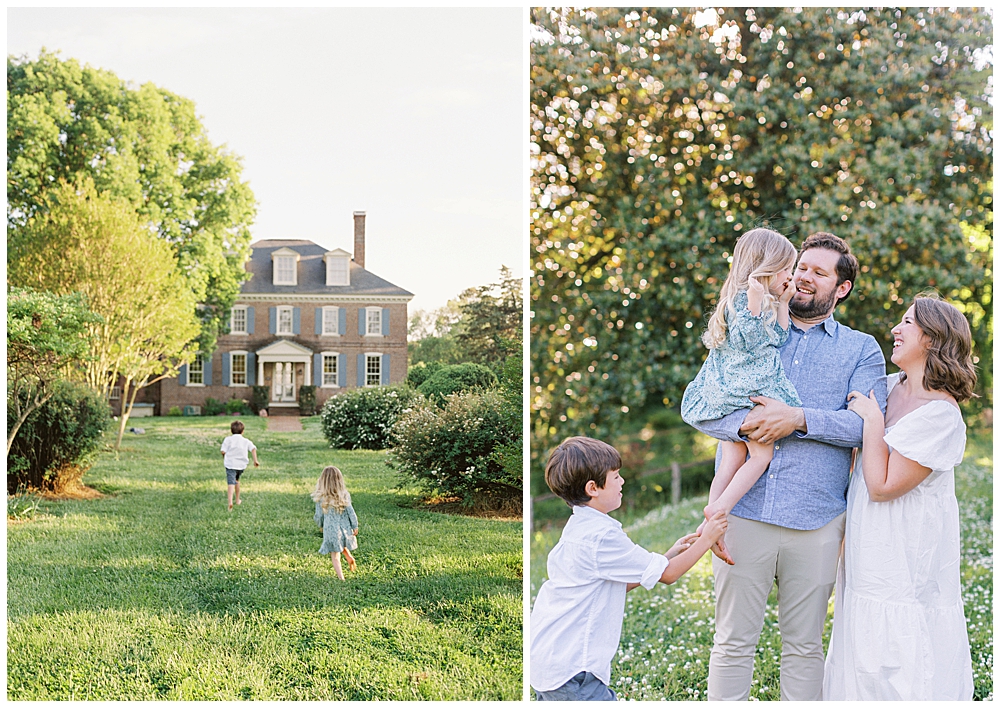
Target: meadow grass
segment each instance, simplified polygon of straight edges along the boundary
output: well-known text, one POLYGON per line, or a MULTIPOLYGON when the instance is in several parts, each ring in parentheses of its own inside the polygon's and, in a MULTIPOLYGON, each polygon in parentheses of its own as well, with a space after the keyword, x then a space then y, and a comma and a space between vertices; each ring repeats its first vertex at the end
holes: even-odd
MULTIPOLYGON (((710 556, 706 556, 673 586, 658 584, 652 592, 639 588, 628 594, 621 642, 612 667, 612 685, 620 699, 655 700, 705 700, 708 668, 714 633, 714 592, 710 556)), ((963 597, 971 646, 976 700, 993 700, 992 431, 970 431, 964 462, 956 470, 956 489, 961 513, 963 597)), ((665 551, 677 538, 694 530, 700 522, 707 497, 699 496, 637 516, 618 516, 630 537, 641 546, 660 552, 665 551)), ((779 700, 781 637, 778 628, 776 593, 774 588, 768 600, 763 631, 758 646, 750 696, 750 700, 779 700)), ((559 524, 550 524, 532 531, 530 589, 532 602, 546 575, 546 556, 562 533, 559 524)), ((832 619, 832 598, 824 635, 824 646, 828 645, 832 619)))
POLYGON ((418 491, 394 488, 398 480, 379 452, 330 450, 314 417, 304 420, 304 432, 266 432, 264 419, 248 419, 245 435, 257 444, 262 467, 248 469, 242 479, 243 504, 227 512, 225 475, 219 448, 230 418, 159 418, 141 420, 145 435, 125 437, 120 455, 105 452, 83 480, 104 494, 99 500, 43 500, 32 521, 8 523, 7 683, 9 700, 93 699, 112 700, 361 700, 520 699, 522 683, 521 522, 441 515, 417 508, 418 491), (339 582, 328 555, 317 554, 323 535, 313 520, 314 505, 308 496, 324 465, 336 464, 344 473, 359 519, 358 571, 339 582))

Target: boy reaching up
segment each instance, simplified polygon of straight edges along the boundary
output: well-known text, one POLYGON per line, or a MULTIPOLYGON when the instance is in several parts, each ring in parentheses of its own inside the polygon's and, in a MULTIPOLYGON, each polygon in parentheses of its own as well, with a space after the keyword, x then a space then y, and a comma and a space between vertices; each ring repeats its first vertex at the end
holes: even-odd
POLYGON ((623 479, 620 474, 621 456, 612 446, 589 437, 570 437, 551 454, 544 475, 550 489, 572 507, 574 513, 563 529, 560 541, 547 556, 548 579, 539 590, 530 617, 530 681, 538 700, 617 700, 610 687, 611 662, 618 647, 622 626, 626 593, 640 585, 649 590, 658 582, 671 584, 692 567, 727 530, 726 514, 719 512, 706 521, 700 536, 696 532, 682 537, 663 555, 650 552, 633 543, 609 513, 621 506, 623 479))

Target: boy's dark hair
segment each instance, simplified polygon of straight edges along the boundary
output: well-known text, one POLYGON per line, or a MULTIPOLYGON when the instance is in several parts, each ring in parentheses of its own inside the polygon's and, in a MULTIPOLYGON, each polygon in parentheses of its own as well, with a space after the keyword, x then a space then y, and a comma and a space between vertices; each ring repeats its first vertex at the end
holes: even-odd
POLYGON ((617 450, 607 443, 591 438, 577 436, 565 439, 550 455, 545 470, 545 480, 551 491, 572 506, 586 505, 591 498, 586 491, 587 482, 593 480, 600 489, 605 486, 607 472, 621 468, 622 460, 617 450))
POLYGON ((841 253, 836 268, 838 279, 837 286, 846 281, 850 281, 852 287, 845 296, 838 299, 836 305, 840 304, 848 298, 853 290, 859 270, 859 264, 857 259, 851 252, 850 246, 844 239, 828 232, 816 232, 807 237, 802 243, 799 251, 800 255, 811 248, 822 248, 841 253))
POLYGON ((244 425, 241 421, 237 420, 232 422, 231 427, 231 432, 234 434, 241 434, 244 430, 244 425))

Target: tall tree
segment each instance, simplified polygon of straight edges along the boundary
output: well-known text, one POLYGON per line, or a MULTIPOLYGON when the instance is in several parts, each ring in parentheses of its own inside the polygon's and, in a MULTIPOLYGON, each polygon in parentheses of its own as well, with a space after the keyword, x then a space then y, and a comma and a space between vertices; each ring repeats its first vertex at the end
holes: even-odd
POLYGON ((461 318, 454 328, 456 337, 467 361, 499 366, 514 351, 520 356, 523 336, 522 280, 511 275, 510 269, 503 265, 498 282, 467 289, 458 297, 461 318))
POLYGON ((179 268, 179 264, 169 244, 151 233, 126 200, 99 193, 87 178, 77 187, 64 182, 47 192, 44 205, 8 241, 11 283, 56 293, 79 292, 86 296, 90 308, 101 317, 101 321, 88 323, 89 356, 83 366, 85 381, 108 398, 113 387, 122 384, 118 440, 119 446, 138 389, 164 377, 176 375, 181 364, 190 362, 198 348, 195 339, 199 332, 195 298, 179 268))
MULTIPOLYGON (((929 287, 964 304, 973 323, 981 373, 992 368, 992 151, 988 76, 991 70, 992 17, 987 11, 967 8, 845 10, 821 7, 771 8, 532 10, 531 56, 532 380, 533 456, 544 452, 557 435, 611 433, 625 412, 654 403, 674 406, 706 354, 698 339, 717 297, 737 236, 765 222, 797 242, 815 231, 830 231, 848 239, 863 267, 855 293, 836 313, 839 320, 876 336, 888 351, 889 332, 910 296, 929 287)), ((979 392, 988 394, 991 376, 985 376, 979 392)))
POLYGON ((67 369, 74 365, 80 365, 87 354, 88 346, 86 337, 88 325, 98 325, 101 319, 87 308, 85 299, 79 292, 61 296, 12 286, 8 291, 7 302, 7 386, 8 420, 7 455, 20 428, 29 415, 47 402, 54 395, 56 382, 67 377, 67 369))
POLYGON ((83 66, 43 50, 35 61, 25 57, 8 57, 7 100, 7 219, 9 236, 21 232, 44 206, 46 194, 62 181, 75 183, 80 176, 90 176, 99 191, 127 201, 158 236, 172 247, 183 275, 201 307, 201 345, 206 351, 214 348, 215 336, 226 326, 229 310, 245 277, 244 264, 249 256, 250 228, 257 206, 248 184, 242 180, 240 158, 210 142, 191 101, 149 83, 135 88, 108 71, 83 66))

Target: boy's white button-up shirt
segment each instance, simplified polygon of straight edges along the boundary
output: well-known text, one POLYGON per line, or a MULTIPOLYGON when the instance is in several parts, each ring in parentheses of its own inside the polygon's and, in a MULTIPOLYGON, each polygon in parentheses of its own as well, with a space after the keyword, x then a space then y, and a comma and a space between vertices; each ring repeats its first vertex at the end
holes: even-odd
POLYGON ((618 647, 622 628, 627 584, 637 582, 649 590, 657 583, 668 564, 667 557, 643 549, 628 538, 619 522, 602 512, 587 506, 576 506, 564 529, 560 540, 549 554, 547 563, 548 577, 538 592, 530 617, 530 684, 537 691, 549 691, 560 687, 579 672, 588 671, 610 686, 611 662, 618 647))
POLYGON ((225 469, 245 470, 249 463, 249 453, 256 448, 254 444, 240 434, 234 434, 225 438, 221 447, 221 452, 225 453, 224 462, 225 469))

